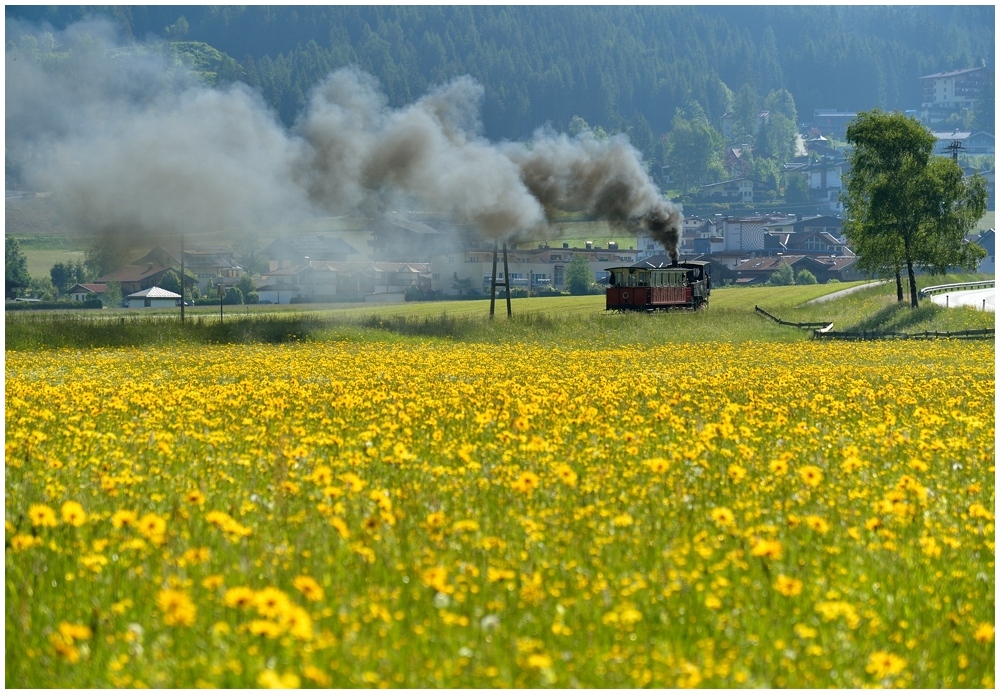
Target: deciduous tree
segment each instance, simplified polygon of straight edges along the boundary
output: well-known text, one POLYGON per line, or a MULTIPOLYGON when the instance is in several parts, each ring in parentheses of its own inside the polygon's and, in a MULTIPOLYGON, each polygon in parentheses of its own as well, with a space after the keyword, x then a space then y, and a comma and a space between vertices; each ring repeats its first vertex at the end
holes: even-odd
POLYGON ((910 305, 916 309, 919 301, 915 279, 915 268, 920 267, 940 273, 952 266, 974 267, 981 251, 963 240, 985 209, 985 184, 978 175, 966 183, 959 167, 950 159, 931 156, 936 142, 934 135, 916 120, 898 112, 888 113, 875 109, 861 114, 848 127, 847 140, 854 148, 849 157, 851 171, 846 178, 845 207, 845 234, 859 258, 859 268, 884 276, 894 273, 897 283, 897 298, 902 301, 901 271, 905 268, 909 281, 910 305))
POLYGON ((7 294, 16 296, 18 292, 29 285, 31 278, 28 270, 26 257, 22 251, 17 240, 9 237, 5 239, 5 278, 7 289, 7 294))
POLYGON ((571 295, 580 295, 587 294, 594 280, 585 256, 581 255, 576 255, 566 268, 565 279, 566 285, 571 295))

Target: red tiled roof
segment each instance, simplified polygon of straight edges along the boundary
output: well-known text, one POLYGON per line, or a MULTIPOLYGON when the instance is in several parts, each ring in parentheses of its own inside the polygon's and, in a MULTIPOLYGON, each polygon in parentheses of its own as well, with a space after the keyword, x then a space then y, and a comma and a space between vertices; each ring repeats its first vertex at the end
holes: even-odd
POLYGON ((151 268, 138 266, 126 266, 105 275, 95 281, 101 283, 106 283, 110 281, 121 282, 134 282, 168 269, 170 269, 163 266, 155 265, 151 268))

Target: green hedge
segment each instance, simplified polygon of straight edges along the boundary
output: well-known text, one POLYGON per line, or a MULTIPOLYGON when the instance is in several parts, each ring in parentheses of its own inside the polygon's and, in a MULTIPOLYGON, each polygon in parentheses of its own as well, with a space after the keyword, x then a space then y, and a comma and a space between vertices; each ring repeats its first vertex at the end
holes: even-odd
POLYGON ((5 310, 10 311, 37 310, 65 310, 88 309, 101 309, 103 305, 100 299, 92 299, 83 301, 27 302, 5 302, 5 310))

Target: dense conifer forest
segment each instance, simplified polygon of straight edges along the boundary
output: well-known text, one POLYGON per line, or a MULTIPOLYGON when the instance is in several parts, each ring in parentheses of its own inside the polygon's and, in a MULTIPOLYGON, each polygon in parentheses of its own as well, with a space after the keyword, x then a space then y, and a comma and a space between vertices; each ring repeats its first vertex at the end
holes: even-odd
POLYGON ((920 75, 994 63, 994 8, 990 6, 886 6, 574 7, 436 6, 240 7, 232 6, 6 7, 6 16, 50 23, 57 29, 90 16, 111 16, 126 34, 140 40, 150 36, 208 44, 219 51, 218 80, 241 80, 258 87, 289 125, 300 110, 311 87, 332 69, 355 63, 381 80, 392 105, 408 103, 434 85, 467 73, 485 86, 484 123, 488 137, 521 138, 546 121, 565 127, 575 115, 610 130, 631 130, 641 148, 651 136, 668 130, 676 108, 696 100, 714 124, 731 106, 732 96, 747 84, 761 97, 782 87, 792 93, 800 115, 821 107, 849 110, 918 108, 921 94, 920 75))
MULTIPOLYGON (((293 126, 305 107, 311 89, 332 71, 351 64, 377 77, 391 107, 407 105, 437 85, 467 74, 483 85, 482 134, 490 140, 523 139, 545 123, 562 132, 588 127, 602 133, 625 132, 655 170, 669 160, 688 186, 721 178, 722 116, 728 112, 736 118, 729 142, 748 143, 776 166, 758 166, 757 178, 771 178, 794 145, 794 133, 821 108, 844 111, 920 109, 923 74, 985 65, 994 68, 994 7, 982 6, 338 6, 219 6, 6 6, 7 46, 17 45, 20 20, 57 31, 90 18, 110 19, 127 41, 163 41, 207 83, 221 86, 239 81, 254 87, 286 126, 293 126), (753 120, 758 109, 769 109, 773 117, 767 132, 758 131, 753 120)), ((954 126, 994 132, 992 97, 954 126)))

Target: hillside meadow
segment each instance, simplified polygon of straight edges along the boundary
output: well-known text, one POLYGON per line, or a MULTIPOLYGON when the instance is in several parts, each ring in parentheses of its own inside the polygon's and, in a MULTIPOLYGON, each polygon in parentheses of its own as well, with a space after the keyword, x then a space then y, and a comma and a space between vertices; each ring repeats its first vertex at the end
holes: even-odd
POLYGON ((830 286, 716 291, 707 312, 605 317, 589 296, 563 300, 564 314, 526 309, 535 299, 514 301, 515 320, 483 318, 484 302, 393 307, 265 314, 239 317, 193 313, 182 333, 176 315, 133 320, 111 311, 89 318, 7 316, 5 367, 5 685, 9 687, 987 687, 995 686, 995 381, 993 341, 818 342, 752 314, 754 301, 791 320, 815 310, 858 321, 874 299, 862 292, 818 308, 802 304, 830 286), (109 327, 124 344, 108 344, 109 327))

